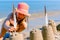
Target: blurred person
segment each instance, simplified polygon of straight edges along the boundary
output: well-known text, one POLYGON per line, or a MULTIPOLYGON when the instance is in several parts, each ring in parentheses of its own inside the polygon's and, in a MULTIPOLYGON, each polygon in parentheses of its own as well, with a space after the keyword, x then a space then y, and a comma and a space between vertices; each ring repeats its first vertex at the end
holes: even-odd
MULTIPOLYGON (((13 32, 13 31, 16 31, 16 32, 22 32, 23 30, 27 28, 27 22, 26 22, 26 17, 29 17, 31 15, 28 13, 28 10, 29 10, 29 5, 23 2, 18 4, 18 7, 15 9, 15 15, 16 15, 17 25, 16 28, 14 28, 14 16, 13 16, 13 13, 9 14, 8 16, 4 22, 2 26, 2 30, 1 29, 0 40, 2 39, 2 37, 4 37, 5 34, 6 34, 7 30, 8 32, 13 32)), ((9 35, 7 34, 7 35, 9 35)), ((6 37, 6 36, 5 37, 6 37)))

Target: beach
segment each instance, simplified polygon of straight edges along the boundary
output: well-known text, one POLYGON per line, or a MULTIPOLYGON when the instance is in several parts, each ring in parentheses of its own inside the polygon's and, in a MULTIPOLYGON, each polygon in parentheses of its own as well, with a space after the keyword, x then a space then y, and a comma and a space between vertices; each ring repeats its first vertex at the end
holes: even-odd
MULTIPOLYGON (((38 13, 31 13, 31 17, 28 18, 28 26, 26 30, 25 28, 25 30, 20 33, 22 33, 26 36, 23 36, 26 38, 30 36, 30 31, 33 29, 38 29, 42 28, 43 25, 45 25, 45 19, 44 15, 45 17, 44 12, 40 12, 38 13)), ((57 25, 60 23, 60 19, 58 18, 60 18, 59 14, 60 16, 60 11, 49 11, 51 12, 47 12, 48 17, 49 21, 51 19, 55 21, 57 25)), ((1 26, 3 22, 1 22, 0 24, 0 28, 1 26)), ((3 21, 4 21, 4 20, 3 19, 3 21)))
MULTIPOLYGON (((25 1, 23 0, 18 1, 18 0, 17 1, 15 0, 11 1, 13 0, 8 1, 4 0, 6 1, 1 0, 3 1, 0 1, 0 34, 1 32, 2 25, 4 21, 7 17, 12 11, 13 10, 12 5, 13 3, 14 5, 14 7, 17 8, 18 3, 21 2, 26 2, 29 6, 30 10, 29 8, 29 14, 31 14, 31 15, 28 19, 28 23, 27 21, 28 25, 28 27, 23 31, 19 33, 22 33, 25 39, 26 40, 30 40, 30 31, 32 31, 34 29, 39 29, 40 30, 41 29, 42 31, 42 26, 46 24, 45 17, 45 12, 44 14, 45 9, 44 11, 44 6, 46 6, 46 11, 48 20, 52 20, 56 23, 56 27, 59 23, 60 25, 60 1, 56 0, 44 0, 46 1, 42 0, 32 0, 34 1, 26 0, 25 1), (7 5, 8 5, 8 6, 7 7, 7 5)), ((57 34, 59 34, 59 35, 55 35, 54 35, 56 39, 56 40, 60 40, 58 37, 59 36, 60 36, 60 35, 60 31, 59 30, 57 34)), ((51 34, 49 32, 47 34, 51 34)), ((51 35, 47 36, 49 37, 51 35)), ((51 33, 50 29, 49 30, 51 33)), ((50 26, 49 25, 49 27, 50 27, 50 26)), ((34 30, 34 32, 35 32, 35 31, 34 30)), ((53 34, 52 33, 52 35, 53 35, 53 34)), ((36 38, 36 35, 35 36, 36 38)), ((33 37, 32 36, 32 38, 33 38, 33 37)), ((49 40, 50 40, 50 39, 49 38, 49 40)))
MULTIPOLYGON (((45 25, 44 12, 40 12, 40 13, 33 13, 33 14, 31 14, 31 17, 29 18, 28 27, 24 32, 26 34, 26 37, 29 37, 30 35, 29 36, 30 32, 32 29, 39 29, 42 28, 43 25, 45 25), (26 31, 28 32, 26 33, 26 31), (28 30, 28 31, 27 30, 28 30)), ((59 11, 50 11, 50 12, 47 12, 49 21, 51 19, 51 20, 54 20, 57 26, 58 24, 60 24, 60 19, 59 19, 60 17, 59 15, 60 15, 60 12, 59 11)))

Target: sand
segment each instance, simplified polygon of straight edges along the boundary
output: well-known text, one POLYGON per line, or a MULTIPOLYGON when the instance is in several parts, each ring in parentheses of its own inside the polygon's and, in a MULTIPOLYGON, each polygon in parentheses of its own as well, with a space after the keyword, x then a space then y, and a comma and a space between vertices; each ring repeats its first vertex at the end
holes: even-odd
MULTIPOLYGON (((32 20, 36 20, 37 18, 44 18, 44 12, 33 13, 33 14, 31 13, 31 17, 29 17, 29 20, 31 22, 32 20)), ((48 15, 49 17, 55 17, 60 15, 60 11, 57 10, 57 11, 48 11, 47 13, 48 13, 48 15)), ((23 32, 25 39, 27 38, 29 39, 29 35, 30 33, 25 31, 23 32)), ((38 28, 39 30, 42 27, 42 25, 44 25, 43 23, 42 25, 36 25, 34 28, 38 28)), ((29 27, 30 30, 32 28, 33 29, 33 26, 32 25, 30 25, 31 26, 31 28, 29 27)), ((56 25, 58 25, 60 22, 56 22, 56 25)), ((58 36, 59 35, 60 36, 59 32, 57 33, 58 35, 55 35, 55 36, 58 36)), ((0 23, 2 23, 2 21, 0 23)), ((57 39, 59 39, 56 37, 57 39)), ((3 20, 3 21, 5 21, 3 20)), ((5 18, 4 18, 5 19, 5 18)), ((39 21, 38 21, 39 22, 39 21)))

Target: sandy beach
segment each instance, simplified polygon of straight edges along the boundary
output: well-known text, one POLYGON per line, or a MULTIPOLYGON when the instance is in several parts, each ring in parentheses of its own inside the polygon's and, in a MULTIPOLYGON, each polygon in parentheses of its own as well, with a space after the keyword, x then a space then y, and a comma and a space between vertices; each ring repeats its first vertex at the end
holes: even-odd
MULTIPOLYGON (((25 38, 29 37, 30 35, 30 31, 33 29, 38 29, 43 27, 41 26, 43 26, 45 21, 44 20, 44 12, 38 12, 36 13, 31 13, 31 17, 29 17, 28 28, 21 33, 23 33, 25 38)), ((49 11, 50 12, 47 12, 48 16, 48 20, 49 19, 56 20, 58 20, 60 13, 60 11, 49 11), (49 18, 49 17, 51 17, 53 18, 49 18), (55 18, 57 19, 54 19, 55 18)), ((55 21, 57 25, 60 23, 60 21, 57 22, 55 21)), ((2 23, 1 21, 0 26, 2 23)))
MULTIPOLYGON (((33 21, 34 21, 34 23, 32 22, 32 26, 30 22, 29 25, 28 30, 31 31, 33 29, 38 29, 43 28, 41 27, 45 24, 41 22, 44 22, 44 19, 41 18, 44 18, 44 12, 39 12, 41 13, 35 13, 31 14, 31 17, 29 18, 29 22, 33 21), (34 27, 33 23, 34 24, 36 25, 34 27)), ((48 17, 52 17, 51 19, 55 21, 56 25, 60 24, 60 22, 58 18, 59 18, 60 12, 60 11, 49 11, 48 13, 47 11, 48 17), (55 18, 57 19, 52 19, 55 18)), ((26 37, 30 36, 28 31, 27 35, 25 32, 26 36, 26 37)), ((48 19, 49 19, 50 18, 48 18, 48 19)))

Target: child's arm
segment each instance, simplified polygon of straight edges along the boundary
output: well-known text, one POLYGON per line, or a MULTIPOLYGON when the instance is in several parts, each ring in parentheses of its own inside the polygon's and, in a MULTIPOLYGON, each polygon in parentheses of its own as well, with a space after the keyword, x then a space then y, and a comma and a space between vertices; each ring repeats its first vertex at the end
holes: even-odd
POLYGON ((7 30, 9 30, 10 26, 10 24, 9 20, 6 20, 5 24, 4 22, 4 28, 7 30))
POLYGON ((17 25, 17 32, 20 32, 27 28, 27 22, 23 21, 20 25, 17 25))

